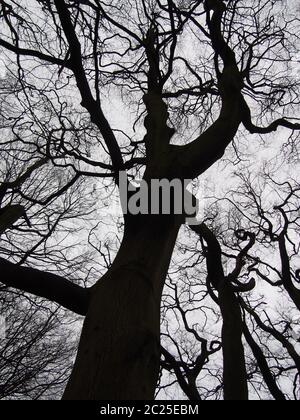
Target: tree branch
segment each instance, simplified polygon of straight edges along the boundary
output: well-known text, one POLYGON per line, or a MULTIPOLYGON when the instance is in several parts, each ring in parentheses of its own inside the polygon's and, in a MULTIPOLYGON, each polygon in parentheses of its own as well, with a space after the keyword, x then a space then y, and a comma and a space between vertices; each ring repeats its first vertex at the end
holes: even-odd
POLYGON ((72 69, 79 90, 82 98, 82 106, 87 109, 91 117, 91 121, 97 126, 101 133, 108 148, 114 169, 117 177, 117 173, 123 165, 123 158, 115 136, 101 108, 99 101, 95 100, 91 91, 86 75, 83 64, 81 50, 81 45, 76 34, 71 18, 70 13, 66 5, 64 0, 55 0, 54 2, 57 10, 63 31, 69 45, 70 57, 70 68, 72 69))
POLYGON ((216 0, 215 2, 205 2, 206 6, 213 10, 213 15, 210 20, 210 13, 207 11, 207 23, 213 48, 215 52, 216 73, 217 73, 219 89, 222 102, 220 114, 217 120, 203 133, 191 143, 178 149, 178 164, 181 175, 190 179, 194 179, 203 173, 223 156, 226 148, 233 140, 242 121, 241 102, 243 98, 241 92, 243 85, 243 79, 238 67, 234 52, 229 46, 224 39, 221 26, 223 13, 226 9, 224 3, 216 0), (224 66, 223 72, 221 74, 218 67, 218 56, 222 59, 224 66))
POLYGON ((0 257, 0 282, 9 287, 15 288, 39 297, 45 298, 60 305, 69 310, 81 315, 86 315, 88 307, 90 294, 90 289, 84 288, 72 283, 64 278, 54 274, 45 272, 35 269, 16 265, 0 257))
POLYGON ((285 396, 282 392, 278 386, 274 377, 273 376, 263 352, 259 345, 255 341, 252 336, 245 321, 244 320, 243 326, 243 330, 244 336, 257 362, 259 368, 262 374, 264 380, 270 392, 275 400, 286 400, 285 396))
POLYGON ((26 171, 13 181, 9 182, 3 182, 0 186, 0 205, 7 191, 6 190, 19 188, 32 174, 33 172, 41 167, 49 161, 49 158, 44 158, 37 161, 29 167, 26 171))
POLYGON ((300 374, 300 357, 297 352, 293 345, 286 339, 284 335, 272 326, 269 326, 265 324, 255 310, 250 307, 240 295, 239 298, 239 302, 243 309, 249 313, 254 319, 259 328, 272 336, 281 343, 295 363, 297 369, 300 374))
POLYGON ((36 58, 42 61, 45 61, 51 64, 56 65, 62 66, 69 68, 69 63, 62 59, 57 58, 43 53, 42 52, 24 48, 20 48, 14 45, 13 45, 2 39, 0 39, 0 46, 1 46, 10 51, 13 52, 18 55, 22 55, 24 56, 36 58))
POLYGON ((0 235, 13 226, 19 219, 23 217, 29 226, 31 226, 28 218, 26 212, 25 208, 21 205, 16 204, 18 205, 8 205, 3 208, 0 209, 0 235))
POLYGON ((165 359, 165 362, 162 362, 163 367, 169 371, 173 370, 176 376, 178 383, 183 391, 189 399, 190 400, 194 401, 201 400, 201 398, 196 386, 187 382, 182 371, 180 367, 180 364, 177 362, 175 357, 165 349, 166 348, 161 347, 161 352, 165 359))
POLYGON ((266 134, 271 133, 277 131, 279 127, 284 127, 293 130, 300 130, 300 124, 293 123, 283 118, 276 120, 266 127, 259 127, 254 124, 253 125, 250 109, 245 100, 243 99, 242 103, 243 107, 243 121, 242 121, 245 128, 252 134, 266 134))

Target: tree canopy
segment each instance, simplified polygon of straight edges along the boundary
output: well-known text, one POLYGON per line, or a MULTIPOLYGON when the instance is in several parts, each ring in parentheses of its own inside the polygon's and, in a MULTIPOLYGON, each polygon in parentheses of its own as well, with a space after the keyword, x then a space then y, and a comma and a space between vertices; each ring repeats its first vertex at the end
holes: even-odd
POLYGON ((165 396, 195 399, 299 399, 300 355, 298 336, 300 300, 298 255, 299 251, 299 215, 298 142, 300 126, 299 116, 299 7, 296 1, 276 0, 118 0, 2 0, 0 4, 0 183, 0 281, 5 287, 5 293, 21 292, 48 301, 51 308, 59 306, 85 318, 74 368, 64 395, 65 399, 148 399, 165 396), (125 172, 129 186, 132 180, 190 180, 199 210, 197 225, 187 226, 185 214, 123 214, 119 204, 120 174, 125 172))

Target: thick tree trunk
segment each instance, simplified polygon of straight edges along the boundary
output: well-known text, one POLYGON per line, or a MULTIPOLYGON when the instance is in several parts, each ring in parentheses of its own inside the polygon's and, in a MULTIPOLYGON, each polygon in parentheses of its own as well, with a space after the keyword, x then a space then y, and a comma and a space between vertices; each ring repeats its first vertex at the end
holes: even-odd
POLYGON ((120 250, 112 267, 94 288, 93 295, 83 329, 76 362, 64 395, 65 400, 130 400, 153 399, 159 371, 160 353, 160 305, 162 290, 181 222, 181 217, 173 216, 131 216, 126 220, 124 237, 120 250))

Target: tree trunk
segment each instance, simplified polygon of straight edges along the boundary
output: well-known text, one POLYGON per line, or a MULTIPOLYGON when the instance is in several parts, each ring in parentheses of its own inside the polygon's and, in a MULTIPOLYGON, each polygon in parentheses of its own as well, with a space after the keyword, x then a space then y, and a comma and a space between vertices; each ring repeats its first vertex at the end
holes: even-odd
POLYGON ((223 280, 220 285, 219 290, 219 302, 223 320, 222 337, 224 368, 223 376, 224 380, 224 400, 248 400, 248 395, 247 374, 246 370, 244 349, 242 341, 243 327, 242 317, 240 307, 231 284, 227 281, 223 280))
POLYGON ((113 266, 94 288, 93 295, 84 324, 75 365, 63 398, 69 400, 132 400, 153 399, 159 371, 160 355, 160 302, 165 279, 182 219, 180 216, 149 216, 129 216, 125 221, 125 231, 123 241, 113 266))

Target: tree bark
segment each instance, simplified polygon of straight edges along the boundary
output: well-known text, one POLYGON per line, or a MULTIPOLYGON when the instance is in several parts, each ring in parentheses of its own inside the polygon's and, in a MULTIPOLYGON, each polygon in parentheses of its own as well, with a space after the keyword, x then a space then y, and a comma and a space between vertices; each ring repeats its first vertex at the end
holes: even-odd
POLYGON ((63 398, 67 400, 144 400, 153 399, 159 372, 160 354, 160 302, 165 279, 181 222, 181 217, 177 216, 130 216, 125 222, 125 231, 123 241, 113 266, 95 287, 86 319, 84 324, 75 365, 63 398))

